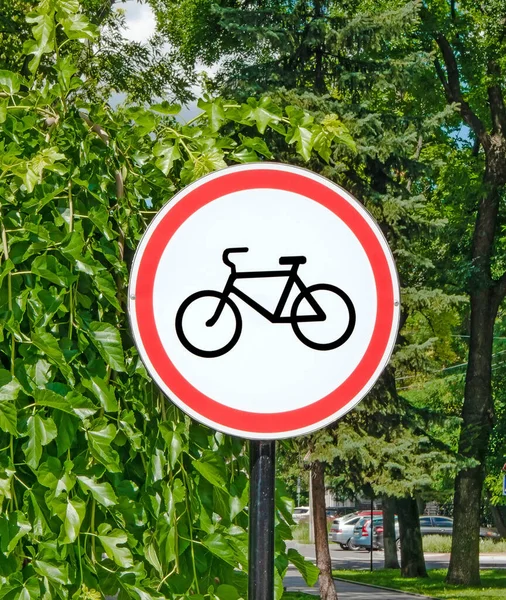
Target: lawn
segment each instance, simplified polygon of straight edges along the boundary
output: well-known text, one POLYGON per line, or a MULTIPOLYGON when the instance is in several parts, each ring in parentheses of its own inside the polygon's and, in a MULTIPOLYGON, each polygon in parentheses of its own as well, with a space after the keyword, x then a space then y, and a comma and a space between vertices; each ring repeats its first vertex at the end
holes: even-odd
POLYGON ((340 578, 359 583, 370 584, 420 594, 425 594, 430 597, 448 600, 466 600, 470 599, 491 600, 506 600, 506 570, 494 569, 481 571, 481 587, 470 587, 450 585, 445 583, 446 569, 431 570, 429 578, 416 578, 412 579, 402 578, 398 570, 384 569, 371 572, 343 570, 333 572, 334 577, 340 578))

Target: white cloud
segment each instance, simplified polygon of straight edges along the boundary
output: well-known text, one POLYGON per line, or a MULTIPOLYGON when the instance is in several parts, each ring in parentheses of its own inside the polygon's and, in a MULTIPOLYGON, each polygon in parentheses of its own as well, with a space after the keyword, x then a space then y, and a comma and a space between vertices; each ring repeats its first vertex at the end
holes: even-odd
POLYGON ((124 37, 128 40, 141 43, 147 41, 155 31, 156 25, 155 17, 150 6, 146 4, 140 4, 135 0, 128 0, 119 6, 126 12, 126 27, 123 32, 124 37))

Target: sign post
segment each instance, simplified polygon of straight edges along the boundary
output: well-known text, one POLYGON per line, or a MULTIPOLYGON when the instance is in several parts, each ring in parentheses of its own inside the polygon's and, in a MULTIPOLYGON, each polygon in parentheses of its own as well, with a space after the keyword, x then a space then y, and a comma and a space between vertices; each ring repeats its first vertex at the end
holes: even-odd
POLYGON ((393 257, 378 225, 361 204, 339 186, 305 169, 274 163, 250 163, 213 172, 183 189, 157 213, 140 242, 133 261, 129 290, 129 312, 134 339, 143 363, 162 391, 189 416, 219 431, 251 440, 250 563, 250 600, 272 600, 273 589, 274 464, 276 440, 310 433, 341 418, 366 395, 386 365, 396 340, 400 310, 399 286, 393 257))
POLYGON ((275 504, 275 441, 267 441, 251 440, 250 445, 250 494, 249 517, 249 570, 248 597, 257 600, 272 600, 274 596, 274 526, 275 504))

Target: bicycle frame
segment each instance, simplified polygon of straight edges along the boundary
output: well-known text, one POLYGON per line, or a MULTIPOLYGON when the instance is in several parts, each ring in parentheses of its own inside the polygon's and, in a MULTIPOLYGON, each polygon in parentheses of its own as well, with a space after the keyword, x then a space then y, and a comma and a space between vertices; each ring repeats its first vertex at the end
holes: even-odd
MULTIPOLYGON (((219 303, 215 313, 206 323, 207 327, 212 327, 218 320, 225 306, 225 299, 233 293, 261 315, 272 323, 292 323, 294 319, 291 315, 285 317, 281 316, 284 309, 293 286, 296 285, 300 290, 302 294, 307 288, 299 276, 297 272, 299 264, 294 264, 291 269, 275 271, 249 271, 237 273, 232 271, 223 290, 223 296, 219 303), (269 311, 234 285, 237 280, 246 279, 269 278, 275 277, 287 277, 287 281, 274 312, 269 311)), ((317 322, 326 320, 326 315, 322 309, 309 293, 306 299, 313 310, 315 311, 315 315, 302 315, 295 318, 295 322, 317 322)))

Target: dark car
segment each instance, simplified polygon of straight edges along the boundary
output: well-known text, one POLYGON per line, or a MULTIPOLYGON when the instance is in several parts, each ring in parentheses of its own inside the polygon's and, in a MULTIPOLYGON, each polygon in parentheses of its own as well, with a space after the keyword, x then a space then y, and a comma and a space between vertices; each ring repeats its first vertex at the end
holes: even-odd
MULTIPOLYGON (((429 535, 444 535, 451 536, 453 533, 453 519, 442 516, 420 516, 420 530, 422 536, 429 535)), ((373 535, 374 545, 381 549, 383 546, 383 523, 374 524, 373 531, 373 535)), ((485 539, 498 539, 502 536, 494 529, 486 527, 480 527, 480 538, 485 539)), ((400 548, 399 531, 398 525, 396 522, 395 530, 397 545, 400 548)))

